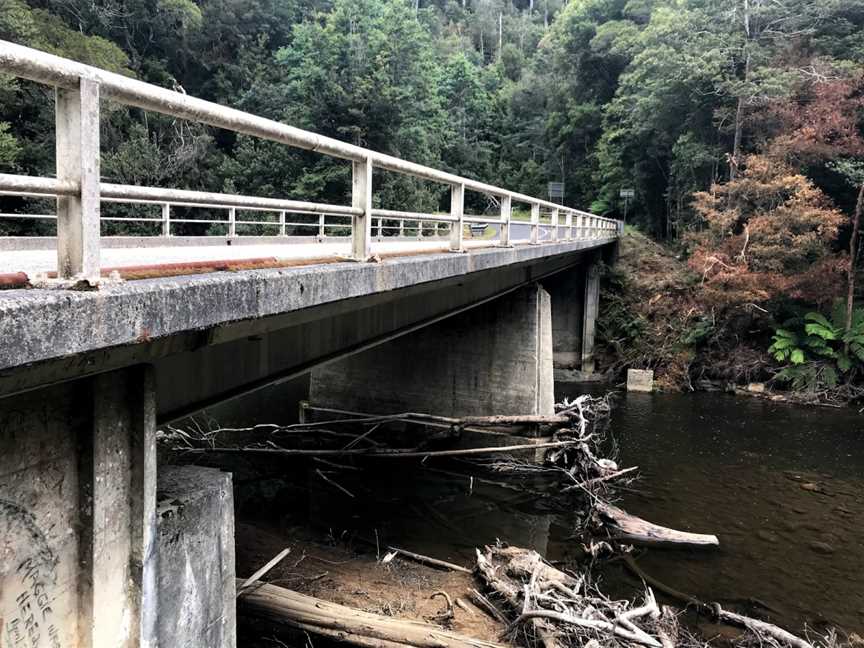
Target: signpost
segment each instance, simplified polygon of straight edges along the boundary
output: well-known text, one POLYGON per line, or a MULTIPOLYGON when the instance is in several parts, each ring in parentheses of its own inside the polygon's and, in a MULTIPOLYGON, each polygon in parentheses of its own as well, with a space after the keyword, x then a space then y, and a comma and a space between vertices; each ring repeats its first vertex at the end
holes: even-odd
POLYGON ((629 205, 629 200, 635 196, 635 190, 632 188, 622 188, 619 193, 619 196, 624 199, 625 203, 624 210, 624 216, 623 220, 626 225, 628 207, 629 205))
POLYGON ((563 201, 565 194, 565 187, 564 182, 548 182, 548 195, 550 202, 555 202, 556 200, 563 205, 563 201))

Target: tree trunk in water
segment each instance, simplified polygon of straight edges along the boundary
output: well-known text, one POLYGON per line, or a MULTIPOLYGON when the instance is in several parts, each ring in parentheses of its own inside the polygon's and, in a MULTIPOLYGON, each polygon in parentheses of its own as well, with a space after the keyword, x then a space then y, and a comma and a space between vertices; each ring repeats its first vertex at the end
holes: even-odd
MULTIPOLYGON (((862 183, 859 191, 855 210, 853 218, 853 229, 849 247, 850 255, 850 264, 848 276, 847 301, 846 308, 846 325, 845 329, 848 334, 851 329, 853 321, 853 314, 856 262, 858 251, 858 243, 861 215, 864 210, 864 183, 862 183)), ((847 340, 846 345, 847 353, 849 344, 847 340)))

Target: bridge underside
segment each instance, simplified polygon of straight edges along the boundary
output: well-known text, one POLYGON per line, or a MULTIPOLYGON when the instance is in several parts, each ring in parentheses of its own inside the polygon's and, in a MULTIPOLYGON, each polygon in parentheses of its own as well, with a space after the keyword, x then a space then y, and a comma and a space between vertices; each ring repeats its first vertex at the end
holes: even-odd
POLYGON ((170 517, 157 501, 156 424, 266 388, 270 413, 288 420, 295 405, 277 386, 312 372, 311 397, 319 403, 351 409, 422 409, 450 414, 545 413, 552 411, 553 359, 572 366, 589 364, 594 324, 585 320, 596 313, 596 260, 612 247, 572 243, 546 246, 389 260, 379 264, 350 264, 181 278, 166 282, 130 282, 91 293, 60 291, 8 291, 0 296, 0 416, 0 538, 0 609, 8 623, 25 623, 21 600, 38 604, 48 590, 53 604, 45 637, 57 635, 64 646, 152 646, 168 626, 185 628, 191 645, 233 646, 233 523, 229 476, 159 473, 159 490, 173 492, 170 517), (179 596, 196 622, 175 618, 179 596))

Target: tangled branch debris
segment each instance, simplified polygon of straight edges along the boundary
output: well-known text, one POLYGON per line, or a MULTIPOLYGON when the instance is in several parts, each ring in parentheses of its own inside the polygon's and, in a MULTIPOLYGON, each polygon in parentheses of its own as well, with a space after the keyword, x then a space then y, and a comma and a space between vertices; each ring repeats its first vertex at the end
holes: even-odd
MULTIPOLYGON (((546 648, 587 645, 593 639, 606 646, 612 641, 624 644, 662 648, 663 644, 660 635, 661 612, 650 589, 646 591, 644 604, 634 607, 627 601, 610 600, 591 587, 585 577, 574 577, 547 564, 537 552, 514 547, 486 546, 483 552, 477 551, 477 570, 489 588, 505 601, 507 608, 517 616, 507 629, 509 634, 525 627, 529 628, 529 639, 533 637, 546 648)), ((676 626, 667 629, 667 634, 678 631, 676 626)))
POLYGON ((593 422, 607 416, 610 409, 609 399, 581 396, 572 402, 566 401, 556 407, 556 413, 551 415, 526 415, 447 417, 411 412, 380 416, 338 411, 339 418, 285 425, 265 423, 243 428, 211 427, 206 429, 194 421, 183 428, 169 427, 160 431, 159 440, 170 449, 188 454, 239 454, 304 457, 355 456, 382 458, 416 458, 511 454, 522 451, 551 450, 545 461, 552 467, 565 467, 572 479, 577 473, 588 479, 606 481, 617 468, 616 463, 595 457, 594 452, 602 436, 589 430, 593 422), (465 431, 478 430, 494 434, 525 434, 526 442, 480 447, 449 449, 434 449, 429 446, 459 439, 465 431), (393 439, 404 442, 406 424, 414 430, 411 447, 393 447, 393 439), (330 445, 322 447, 322 441, 334 439, 350 439, 336 447, 330 445), (551 433, 551 437, 537 438, 541 433, 551 433), (394 426, 403 433, 395 435, 394 426))

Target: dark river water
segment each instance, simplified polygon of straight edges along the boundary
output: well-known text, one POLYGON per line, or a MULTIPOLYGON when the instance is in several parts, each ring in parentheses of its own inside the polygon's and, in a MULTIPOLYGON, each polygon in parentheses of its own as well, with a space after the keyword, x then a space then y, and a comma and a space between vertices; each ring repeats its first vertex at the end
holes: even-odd
MULTIPOLYGON (((706 551, 654 549, 640 551, 637 559, 644 572, 680 591, 733 608, 742 600, 754 599, 773 610, 768 618, 792 630, 833 626, 864 635, 864 417, 851 410, 808 409, 721 394, 665 395, 629 394, 617 398, 610 425, 619 447, 619 465, 639 465, 641 479, 622 495, 621 505, 633 514, 670 527, 719 535, 720 548, 706 551)), ((368 543, 376 533, 382 546, 388 544, 469 565, 474 563, 474 547, 497 540, 534 548, 551 560, 567 561, 579 551, 573 535, 576 515, 547 508, 547 500, 514 488, 496 486, 488 473, 464 474, 470 467, 409 466, 397 461, 338 475, 339 481, 358 496, 353 500, 312 476, 307 480, 312 490, 306 502, 308 521, 338 537, 351 536, 368 543)), ((638 583, 618 565, 610 565, 603 574, 604 586, 612 594, 632 594, 638 583)), ((558 399, 582 393, 582 386, 558 384, 558 399)))
MULTIPOLYGON (((642 479, 634 492, 624 494, 622 504, 629 512, 666 526, 719 535, 720 550, 700 552, 652 549, 639 558, 639 565, 648 573, 676 589, 710 601, 757 599, 775 608, 774 620, 793 629, 826 624, 861 633, 864 628, 864 417, 853 411, 798 407, 721 394, 665 395, 627 394, 618 400, 611 425, 619 444, 622 465, 639 465, 642 479)), ((561 396, 578 390, 560 384, 561 396)))

